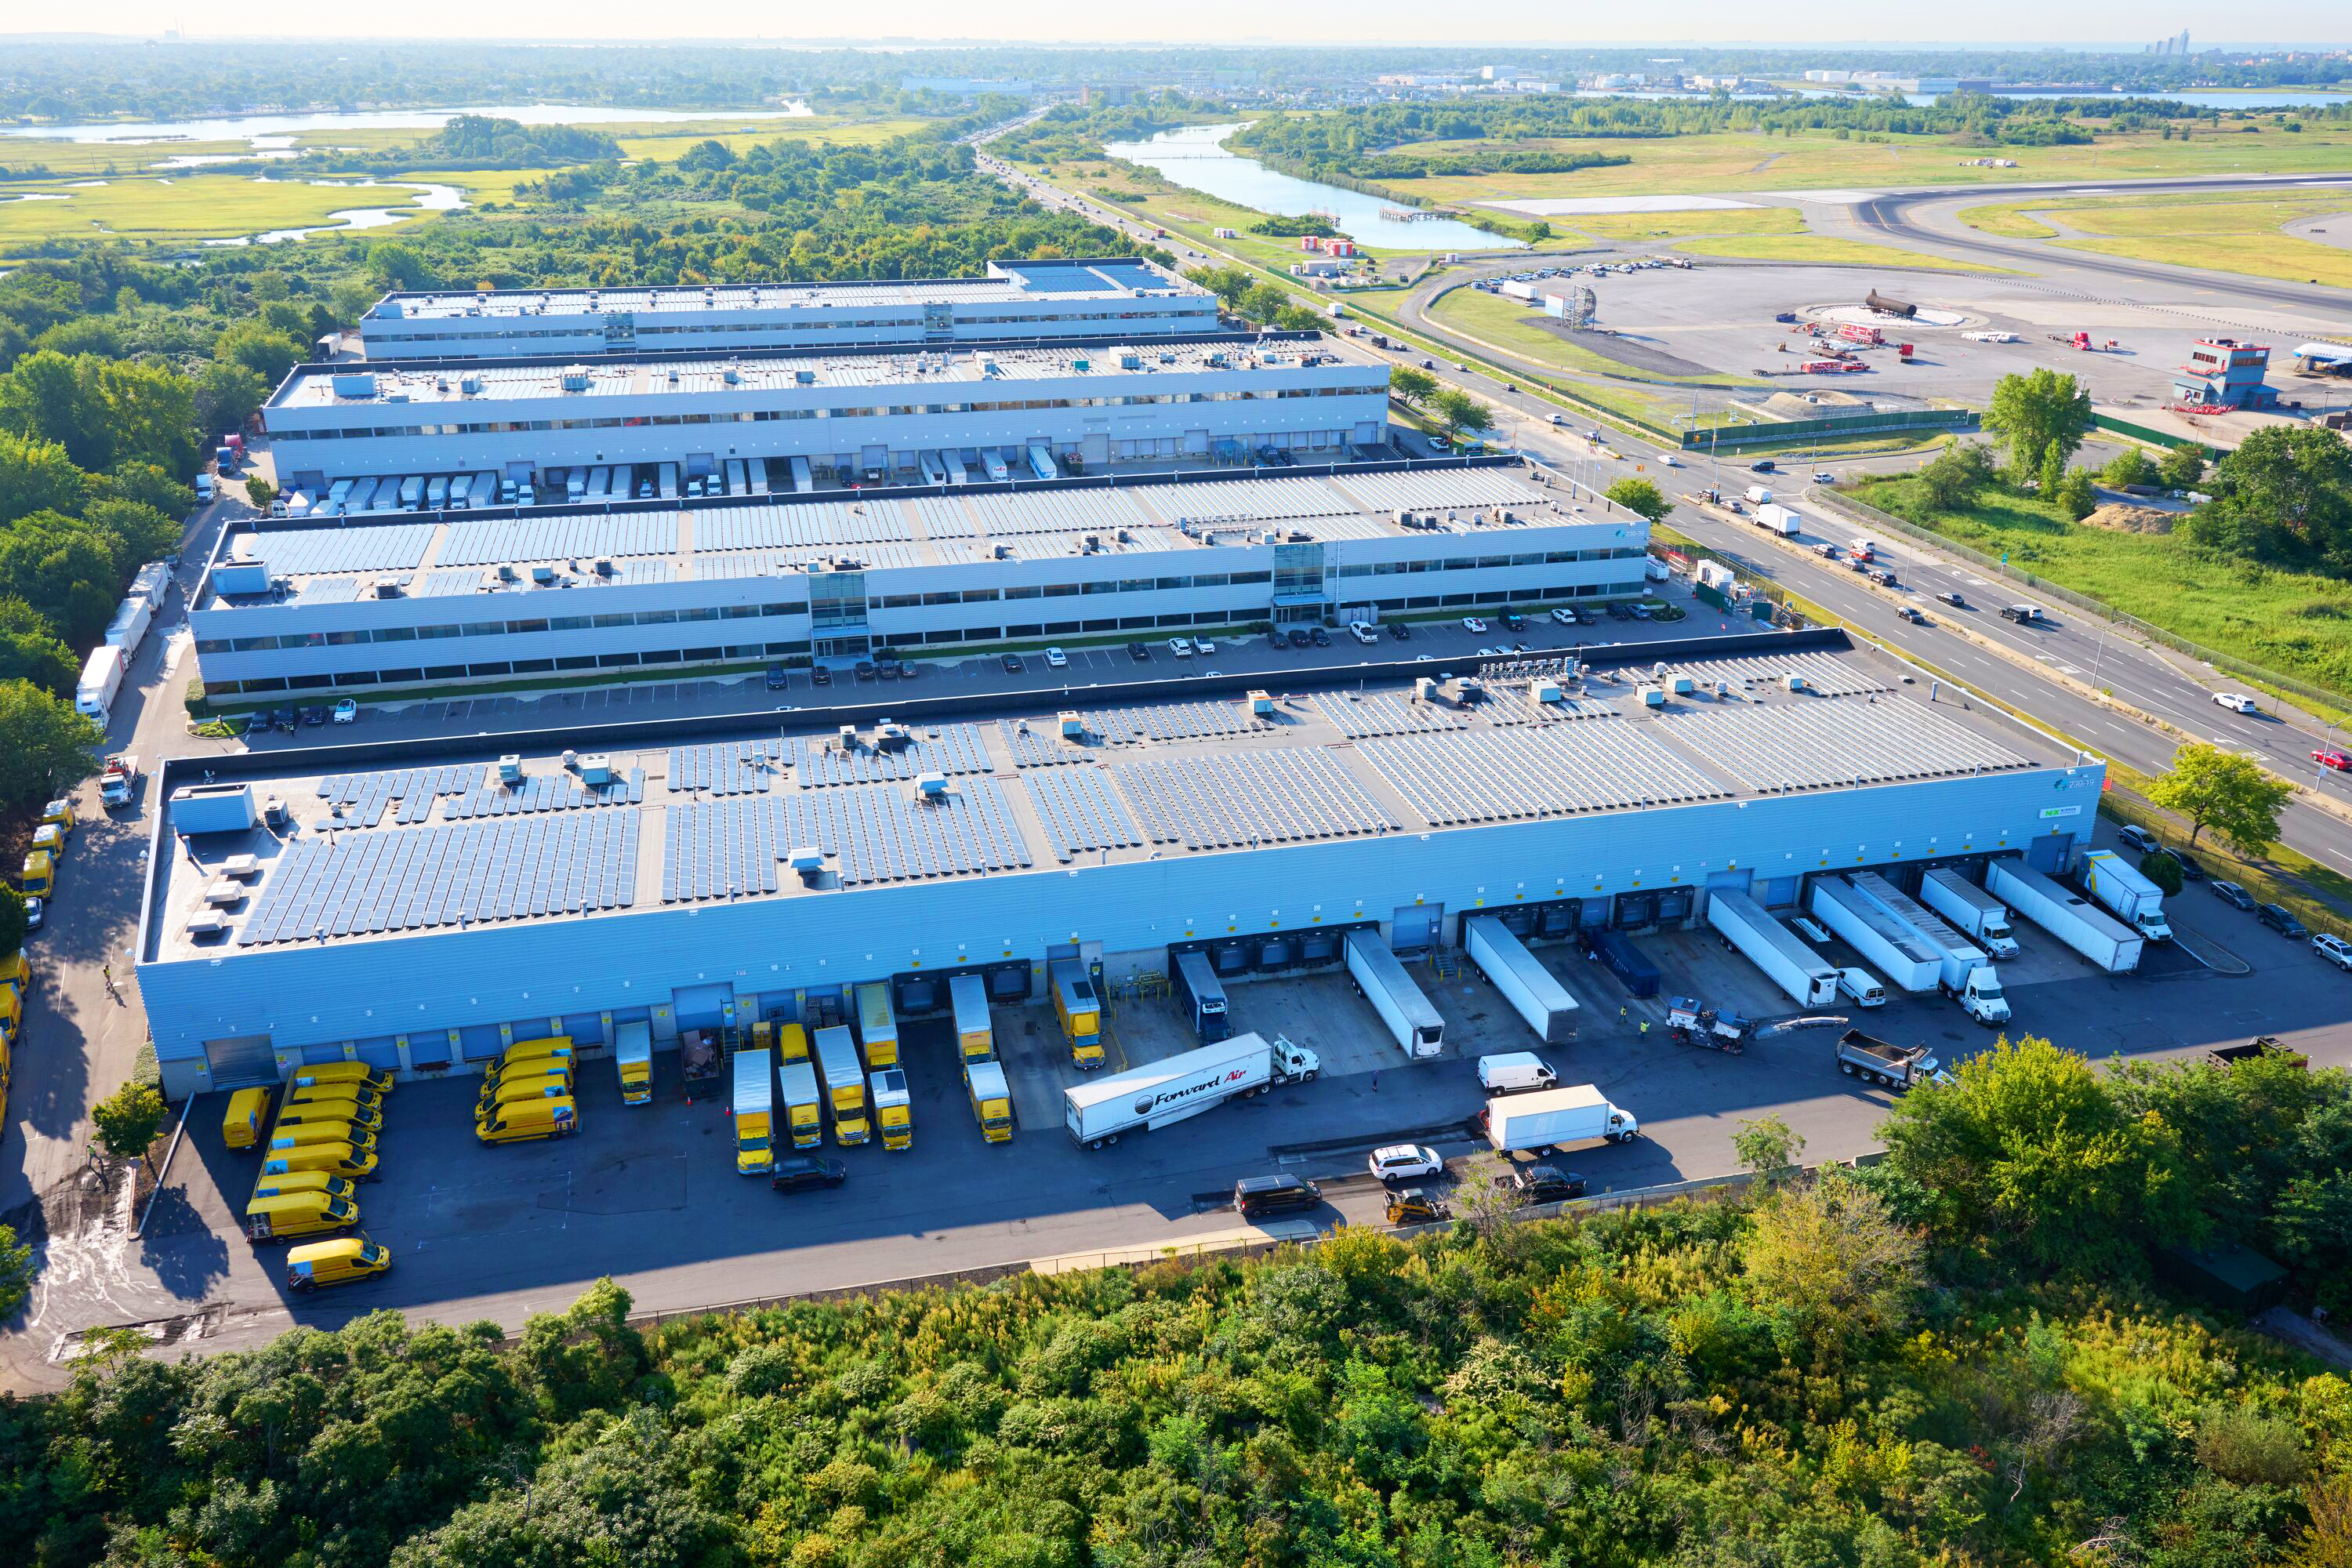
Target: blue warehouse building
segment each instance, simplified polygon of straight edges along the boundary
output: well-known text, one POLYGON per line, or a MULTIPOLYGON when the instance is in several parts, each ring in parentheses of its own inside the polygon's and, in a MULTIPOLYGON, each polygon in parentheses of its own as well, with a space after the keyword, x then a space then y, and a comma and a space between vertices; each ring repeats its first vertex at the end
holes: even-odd
POLYGON ((400 1071, 467 1070, 515 1038, 561 1030, 595 1052, 621 1024, 644 1020, 665 1047, 688 1029, 838 1015, 847 985, 887 980, 908 1013, 944 1006, 947 978, 977 971, 1001 1001, 1042 994, 1045 964, 1073 956, 1111 979, 1197 947, 1234 977, 1336 962, 1342 932, 1370 928, 1404 952, 1457 943, 1465 914, 1493 913, 1532 942, 1699 921, 1709 893, 1728 888, 1783 909, 1814 875, 1879 868, 1900 884, 1924 868, 2012 854, 2059 870, 2090 833, 2104 769, 2000 715, 1937 700, 1892 658, 1821 631, 1646 645, 1637 666, 1509 661, 1448 676, 1429 663, 1349 667, 1261 692, 1241 679, 1198 677, 983 700, 889 697, 720 731, 709 722, 512 736, 472 751, 412 742, 172 763, 164 772, 140 938, 139 976, 168 1094, 274 1080, 302 1063, 353 1058, 400 1071))

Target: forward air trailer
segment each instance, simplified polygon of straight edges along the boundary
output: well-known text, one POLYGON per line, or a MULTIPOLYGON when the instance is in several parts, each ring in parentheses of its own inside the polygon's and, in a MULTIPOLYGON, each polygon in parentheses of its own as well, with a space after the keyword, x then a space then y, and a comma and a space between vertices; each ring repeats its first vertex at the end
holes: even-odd
POLYGON ((1076 1085, 1065 1090, 1065 1124, 1071 1141, 1087 1148, 1100 1148, 1129 1131, 1170 1126, 1233 1099, 1256 1095, 1276 1085, 1313 1080, 1319 1071, 1319 1059, 1314 1052, 1276 1036, 1271 1042, 1256 1033, 1246 1033, 1150 1064, 1076 1085))
POLYGON ((1730 891, 1717 891, 1708 895, 1707 923, 1747 957, 1801 1006, 1822 1006, 1835 1001, 1839 973, 1747 895, 1730 891))
POLYGON ((1481 974, 1501 993, 1543 1043, 1562 1044, 1573 1037, 1579 1003, 1496 916, 1465 916, 1463 921, 1464 946, 1481 974))
POLYGON ((1349 931, 1344 938, 1345 960, 1359 994, 1370 1001, 1402 1053, 1409 1058, 1433 1058, 1442 1053, 1444 1021, 1377 931, 1349 931))

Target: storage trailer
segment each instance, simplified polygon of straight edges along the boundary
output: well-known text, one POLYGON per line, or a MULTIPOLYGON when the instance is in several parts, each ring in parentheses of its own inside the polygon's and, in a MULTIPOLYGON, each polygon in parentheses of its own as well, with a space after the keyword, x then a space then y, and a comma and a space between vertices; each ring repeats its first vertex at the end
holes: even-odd
POLYGON ((1494 916, 1478 915, 1463 918, 1464 945, 1481 975, 1497 989, 1545 1044, 1561 1044, 1573 1037, 1578 1002, 1506 926, 1494 916))
POLYGON ((1311 1081, 1320 1070, 1317 1054, 1279 1037, 1270 1041, 1253 1031, 1161 1060, 1076 1085, 1065 1090, 1065 1126, 1073 1142, 1088 1148, 1100 1148, 1131 1131, 1154 1130, 1177 1123, 1233 1099, 1254 1096, 1279 1084, 1311 1081))
POLYGON ((1848 878, 1849 884, 1935 949, 1937 957, 1937 987, 1943 994, 1958 1002, 1973 1019, 1989 1026, 2006 1023, 2012 1016, 1997 973, 1983 951, 1875 872, 1861 872, 1848 878))
POLYGON ((1808 907, 1815 917, 1869 961, 1874 970, 1892 984, 1907 992, 1925 992, 1937 987, 1944 954, 1840 877, 1827 876, 1816 879, 1811 885, 1808 907))
POLYGON ((1100 1040, 1101 1013, 1099 998, 1086 966, 1075 959, 1055 959, 1048 964, 1048 982, 1060 1026, 1076 1065, 1087 1070, 1103 1066, 1105 1058, 1100 1040))
POLYGON ((774 1169, 772 1061, 768 1050, 747 1047, 738 1051, 734 1058, 731 1108, 735 1130, 736 1166, 740 1175, 769 1174, 774 1169))
POLYGON ((1174 993, 1201 1044, 1209 1045, 1226 1038, 1233 1033, 1225 991, 1206 953, 1196 950, 1177 954, 1173 965, 1174 993))
POLYGON ((824 1101, 814 1064, 804 1058, 780 1062, 777 1071, 791 1142, 797 1150, 820 1146, 823 1135, 821 1107, 824 1101))
POLYGON ((2137 969, 2146 940, 2139 931, 2117 922, 2084 896, 2026 867, 2021 860, 2004 858, 1990 862, 1986 874, 1987 890, 2105 972, 2118 974, 2137 969))
POLYGON ((1444 1021, 1377 931, 1352 931, 1344 937, 1345 962, 1359 993, 1371 1004, 1397 1045, 1409 1059, 1437 1057, 1443 1049, 1444 1021))
POLYGON ((897 1022, 887 983, 877 982, 857 985, 856 994, 859 1033, 866 1066, 870 1071, 896 1065, 899 1059, 897 1022))
POLYGON ((1707 922, 1802 1007, 1822 1006, 1835 1001, 1839 972, 1749 897, 1735 891, 1717 891, 1708 894, 1707 922))

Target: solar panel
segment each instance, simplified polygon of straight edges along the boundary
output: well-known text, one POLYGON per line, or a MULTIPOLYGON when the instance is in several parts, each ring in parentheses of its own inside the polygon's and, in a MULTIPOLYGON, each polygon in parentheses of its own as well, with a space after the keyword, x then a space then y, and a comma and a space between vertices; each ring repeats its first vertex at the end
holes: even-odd
POLYGON ((1433 826, 1512 820, 1647 805, 1669 805, 1725 796, 1728 793, 1668 749, 1622 721, 1601 723, 1378 738, 1360 742, 1358 748, 1415 811, 1433 826))
POLYGON ((1106 772, 1099 768, 1051 768, 1031 774, 1027 787, 1058 858, 1066 862, 1084 850, 1138 847, 1144 842, 1106 772))
POLYGON ((1113 770, 1120 792, 1134 804, 1154 842, 1180 842, 1193 849, 1226 848, 1264 843, 1328 839, 1389 831, 1399 825, 1326 750, 1306 746, 1128 763, 1113 770))
MULTIPOLYGON (((1801 674, 1810 688, 1820 694, 1832 697, 1892 692, 1895 687, 1870 669, 1822 651, 1801 651, 1783 655, 1752 656, 1678 662, 1668 666, 1670 674, 1689 674, 1703 689, 1711 691, 1718 680, 1736 693, 1764 688, 1779 688, 1786 673, 1801 674)), ((1629 668, 1622 673, 1637 676, 1638 672, 1629 668)))
POLYGON ((1082 742, 1063 738, 1055 722, 1000 720, 997 726, 1003 744, 1017 767, 1027 768, 1092 761, 1094 753, 1082 742))
POLYGON ((252 550, 272 575, 301 576, 325 574, 414 570, 422 563, 438 526, 428 522, 389 525, 266 531, 252 535, 252 550))
POLYGON ((443 820, 453 821, 479 817, 518 816, 613 805, 635 805, 643 803, 646 773, 642 768, 632 768, 604 785, 587 784, 572 773, 530 775, 512 785, 493 778, 480 781, 448 801, 443 809, 443 820))
MULTIPOLYGON (((1451 470, 1347 475, 1333 481, 1335 489, 1360 499, 1365 508, 1378 511, 1466 510, 1499 506, 1513 509, 1549 509, 1550 500, 1543 490, 1526 484, 1506 470, 1468 468, 1451 470)), ((1532 516, 1528 521, 1555 525, 1564 520, 1556 515, 1532 516)))
POLYGON ((1118 746, 1139 744, 1147 741, 1163 742, 1200 740, 1271 731, 1273 725, 1251 711, 1244 700, 1168 703, 1085 712, 1081 719, 1090 738, 1101 743, 1118 746))
POLYGON ((836 739, 794 737, 784 742, 784 757, 799 787, 807 788, 914 778, 929 772, 955 775, 987 773, 992 767, 976 725, 950 724, 932 731, 918 729, 907 744, 886 749, 863 739, 855 751, 842 751, 836 739))
POLYGON ((380 821, 387 805, 395 799, 403 803, 396 820, 408 826, 428 819, 434 799, 438 795, 457 794, 470 787, 480 777, 480 764, 457 764, 381 773, 323 776, 316 793, 329 805, 331 825, 339 827, 373 827, 380 821))
POLYGON ((790 549, 821 552, 840 546, 910 540, 915 534, 898 502, 879 501, 829 501, 747 506, 695 515, 695 547, 698 552, 790 549))
POLYGON ((1391 734, 1451 730, 1463 728, 1467 721, 1456 710, 1438 703, 1412 700, 1408 694, 1394 691, 1321 692, 1315 698, 1319 710, 1342 733, 1353 739, 1391 734))
POLYGON ((1759 792, 1857 784, 2012 769, 2029 765, 2026 759, 1916 703, 1898 699, 1844 698, 1669 710, 1657 719, 1670 735, 1759 792))
POLYGON ((488 565, 602 557, 676 554, 679 547, 677 514, 672 510, 614 515, 461 521, 450 525, 448 538, 436 560, 438 566, 488 565))
POLYGON ((701 901, 775 890, 778 858, 796 847, 812 844, 825 850, 843 887, 1010 869, 1034 863, 1002 790, 992 779, 966 778, 946 795, 919 799, 903 784, 854 785, 799 792, 767 799, 733 799, 672 806, 661 897, 670 902, 701 901))
POLYGON ((777 738, 675 748, 668 753, 667 787, 677 793, 704 791, 719 795, 763 794, 770 788, 771 765, 779 762, 785 753, 786 743, 777 738))

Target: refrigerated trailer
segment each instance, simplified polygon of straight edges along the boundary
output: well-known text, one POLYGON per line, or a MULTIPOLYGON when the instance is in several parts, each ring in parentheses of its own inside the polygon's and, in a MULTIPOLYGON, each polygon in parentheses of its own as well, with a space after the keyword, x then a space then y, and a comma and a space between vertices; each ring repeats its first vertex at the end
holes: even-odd
POLYGON ((1808 906, 1815 917, 1864 956, 1876 972, 1905 991, 1916 993, 1935 990, 1939 980, 1944 954, 1920 935, 1840 877, 1820 877, 1811 884, 1808 906))
POLYGON ((1197 951, 1178 953, 1174 964, 1174 991, 1200 1043, 1206 1046, 1227 1038, 1232 1033, 1226 994, 1206 953, 1197 951))
POLYGON ((1463 921, 1464 945, 1482 976, 1495 985, 1542 1041, 1548 1044, 1566 1043, 1572 1036, 1579 1004, 1506 926, 1494 916, 1465 916, 1463 921))
POLYGON ((2146 940, 2140 933, 2116 921, 2083 896, 2011 858, 2000 858, 1989 865, 1986 879, 1987 891, 2109 973, 2123 973, 2137 968, 2146 940))
POLYGON ((1256 1033, 1246 1033, 1153 1063, 1073 1086, 1065 1091, 1065 1124, 1073 1142, 1088 1148, 1101 1148, 1130 1131, 1154 1130, 1181 1121, 1234 1098, 1255 1095, 1281 1083, 1311 1081, 1320 1070, 1318 1055, 1278 1036, 1271 1042, 1256 1033))
POLYGON ((1370 1001, 1401 1050, 1409 1058, 1432 1058, 1442 1053, 1444 1032, 1443 1019, 1377 931, 1349 931, 1344 940, 1346 964, 1360 994, 1370 1001))
POLYGON ((1821 1006, 1835 1001, 1839 972, 1748 897, 1735 891, 1715 891, 1708 896, 1707 922, 1802 1007, 1821 1006))

